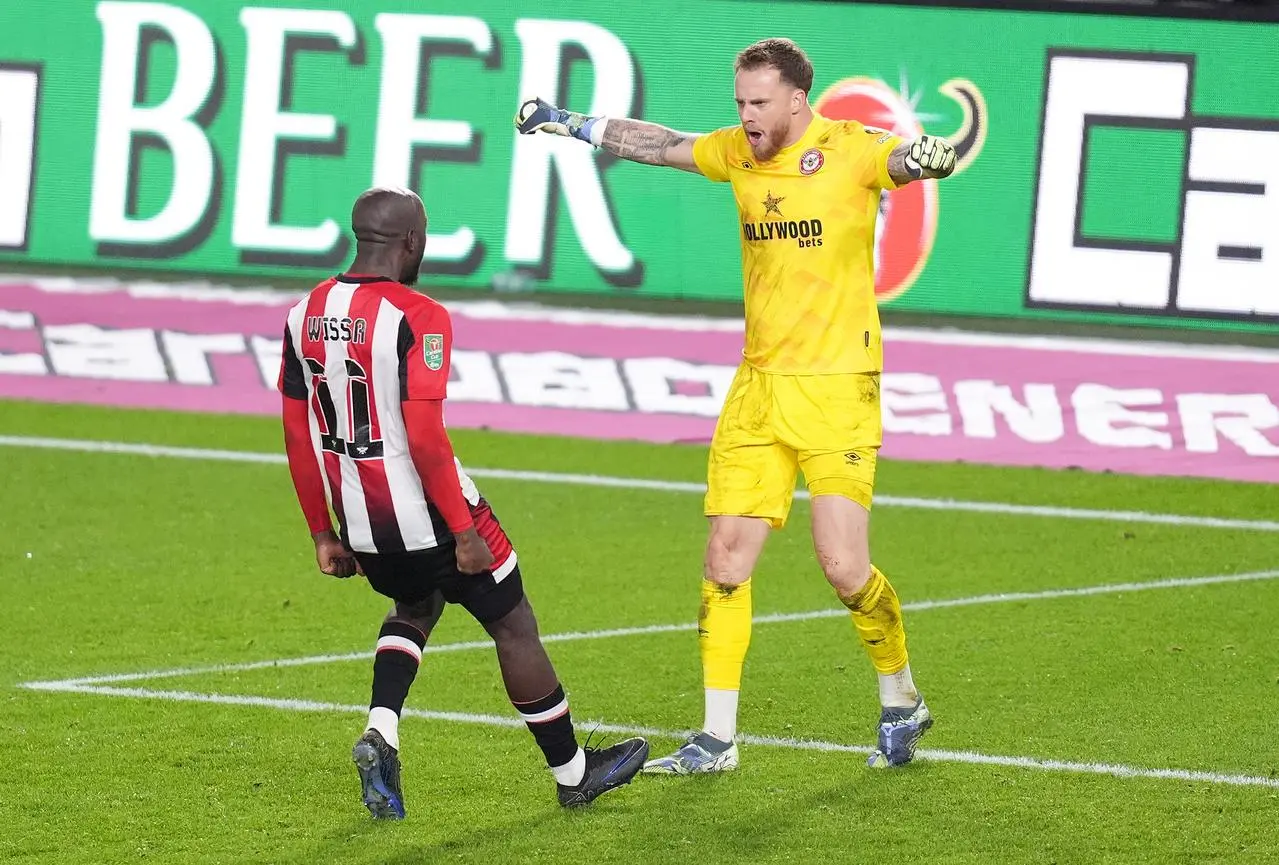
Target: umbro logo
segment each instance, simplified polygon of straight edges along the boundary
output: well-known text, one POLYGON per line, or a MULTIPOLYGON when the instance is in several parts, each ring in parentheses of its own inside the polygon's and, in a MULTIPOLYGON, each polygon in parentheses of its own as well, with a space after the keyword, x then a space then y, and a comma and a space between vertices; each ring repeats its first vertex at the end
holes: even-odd
POLYGON ((845 454, 846 461, 851 465, 856 465, 861 459, 860 455, 855 452, 849 452, 845 454))

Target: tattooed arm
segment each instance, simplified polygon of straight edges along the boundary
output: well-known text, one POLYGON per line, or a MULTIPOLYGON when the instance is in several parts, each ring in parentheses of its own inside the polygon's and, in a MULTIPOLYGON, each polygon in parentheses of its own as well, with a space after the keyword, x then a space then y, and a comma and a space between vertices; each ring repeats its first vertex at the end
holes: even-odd
POLYGON ((904 142, 896 147, 889 155, 887 163, 889 176, 899 188, 919 178, 907 170, 906 163, 906 158, 909 154, 910 142, 904 142))
POLYGON ((956 164, 956 152, 948 142, 935 136, 925 135, 910 141, 901 143, 890 153, 887 163, 889 176, 899 187, 915 180, 945 178, 953 172, 956 164))
POLYGON ((693 156, 693 141, 699 135, 678 132, 653 123, 631 119, 615 119, 609 118, 604 128, 601 143, 603 149, 621 158, 644 164, 672 167, 695 173, 700 173, 693 156))
POLYGON ((634 119, 596 117, 564 110, 538 99, 531 99, 522 104, 515 118, 516 129, 522 134, 531 134, 538 131, 574 138, 590 143, 624 159, 644 164, 672 167, 695 173, 700 173, 693 154, 693 141, 700 135, 678 132, 654 123, 634 119))

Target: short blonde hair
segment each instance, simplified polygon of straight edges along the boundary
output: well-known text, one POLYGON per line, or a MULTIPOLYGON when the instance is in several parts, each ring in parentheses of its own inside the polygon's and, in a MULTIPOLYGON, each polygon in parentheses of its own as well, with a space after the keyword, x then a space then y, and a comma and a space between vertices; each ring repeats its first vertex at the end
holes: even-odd
POLYGON ((761 40, 749 46, 738 53, 735 64, 735 71, 749 71, 761 68, 773 68, 777 70, 783 82, 801 90, 807 95, 812 87, 814 76, 813 66, 803 50, 793 40, 778 37, 761 40))

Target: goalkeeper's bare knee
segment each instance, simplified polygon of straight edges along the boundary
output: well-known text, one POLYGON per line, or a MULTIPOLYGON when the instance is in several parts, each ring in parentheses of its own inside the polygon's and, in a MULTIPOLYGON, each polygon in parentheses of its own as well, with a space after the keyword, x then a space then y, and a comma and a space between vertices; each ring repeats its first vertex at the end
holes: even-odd
POLYGON ((717 516, 711 518, 711 531, 706 550, 703 579, 724 586, 738 586, 749 580, 771 528, 768 523, 758 518, 733 516, 717 516))
POLYGON ((870 560, 852 557, 838 557, 826 555, 819 558, 824 575, 840 598, 852 598, 865 587, 871 576, 871 565, 870 560))

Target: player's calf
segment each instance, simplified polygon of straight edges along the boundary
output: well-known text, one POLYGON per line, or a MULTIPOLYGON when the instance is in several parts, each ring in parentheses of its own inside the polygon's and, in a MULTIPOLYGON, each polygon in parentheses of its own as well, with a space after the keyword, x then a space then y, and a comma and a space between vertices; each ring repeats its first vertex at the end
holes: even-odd
POLYGON ((353 747, 352 758, 360 778, 363 802, 375 819, 403 819, 405 811, 400 781, 398 722, 407 695, 416 675, 426 641, 426 634, 419 626, 391 614, 381 626, 374 656, 372 689, 368 719, 364 733, 353 747))
POLYGON ((724 515, 711 516, 698 618, 699 646, 703 670, 705 715, 702 734, 708 745, 704 754, 691 745, 650 765, 647 771, 669 771, 671 766, 684 767, 691 765, 723 767, 717 755, 731 751, 735 763, 736 757, 735 735, 742 674, 751 638, 752 610, 752 572, 771 529, 769 523, 760 518, 724 515))
POLYGON ((495 621, 483 623, 496 645, 501 674, 510 700, 531 733, 556 781, 559 802, 566 807, 585 805, 609 790, 630 782, 642 766, 648 753, 648 743, 640 738, 632 738, 606 749, 583 748, 578 745, 567 698, 538 634, 535 617, 526 597, 522 596, 514 608, 495 621))
POLYGON ((502 678, 509 698, 535 740, 558 784, 571 786, 579 784, 585 771, 586 757, 576 740, 567 697, 540 640, 534 615, 526 597, 522 597, 515 607, 500 619, 484 626, 495 641, 502 678))
POLYGON ((402 612, 419 612, 410 607, 407 611, 398 603, 396 612, 387 617, 380 629, 375 651, 369 715, 366 729, 376 729, 392 748, 399 750, 398 723, 405 701, 417 674, 429 632, 438 618, 438 611, 427 615, 407 617, 402 612))
POLYGON ((399 621, 391 621, 383 624, 379 634, 374 660, 369 714, 366 729, 376 729, 394 749, 399 749, 398 724, 400 714, 419 667, 425 644, 425 636, 410 624, 399 621))

